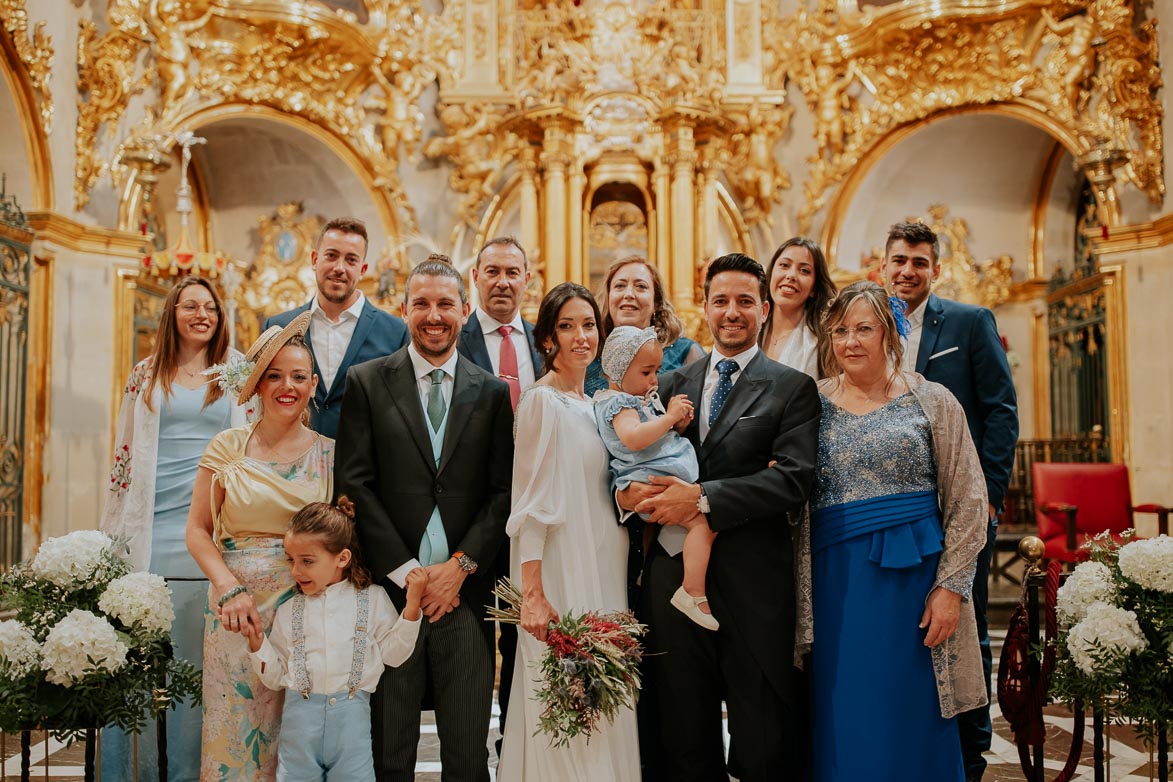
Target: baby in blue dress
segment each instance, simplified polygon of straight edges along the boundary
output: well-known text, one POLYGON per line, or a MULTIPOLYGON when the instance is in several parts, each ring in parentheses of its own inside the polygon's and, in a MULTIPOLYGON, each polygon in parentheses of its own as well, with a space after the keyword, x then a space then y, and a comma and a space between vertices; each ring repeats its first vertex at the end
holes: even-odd
MULTIPOLYGON (((693 405, 685 394, 674 396, 665 410, 655 393, 658 383, 657 374, 663 359, 663 351, 654 328, 639 329, 631 326, 619 326, 609 334, 601 356, 602 371, 610 380, 610 388, 593 396, 596 421, 602 438, 611 456, 612 490, 621 490, 633 482, 647 483, 650 476, 672 476, 690 483, 697 481, 699 473, 697 457, 691 444, 680 435, 693 419, 693 405)), ((707 566, 715 534, 709 529, 706 518, 699 512, 683 525, 687 530, 682 552, 684 569, 683 584, 672 597, 671 604, 705 629, 716 630, 720 626, 709 610, 705 589, 707 566)))

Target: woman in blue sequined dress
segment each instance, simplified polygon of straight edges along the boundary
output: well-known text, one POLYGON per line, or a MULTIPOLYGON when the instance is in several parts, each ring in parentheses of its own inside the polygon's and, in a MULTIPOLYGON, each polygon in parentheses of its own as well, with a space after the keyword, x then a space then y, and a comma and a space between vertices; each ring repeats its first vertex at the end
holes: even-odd
POLYGON ((944 387, 901 372, 903 308, 872 282, 849 285, 834 301, 826 317, 819 347, 835 375, 821 382, 822 409, 817 480, 810 520, 814 636, 811 660, 813 713, 813 778, 818 782, 843 780, 963 782, 964 772, 955 714, 983 704, 986 697, 970 593, 977 555, 984 543, 986 497, 980 464, 959 404, 944 387))

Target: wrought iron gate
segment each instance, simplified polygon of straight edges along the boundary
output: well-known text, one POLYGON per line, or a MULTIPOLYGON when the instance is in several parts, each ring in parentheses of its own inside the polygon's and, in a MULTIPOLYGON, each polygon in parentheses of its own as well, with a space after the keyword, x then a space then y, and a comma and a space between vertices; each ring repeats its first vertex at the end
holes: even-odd
POLYGON ((6 195, 4 186, 0 183, 0 572, 22 558, 22 530, 24 523, 25 474, 26 404, 29 357, 28 352, 30 283, 33 233, 14 197, 6 195))

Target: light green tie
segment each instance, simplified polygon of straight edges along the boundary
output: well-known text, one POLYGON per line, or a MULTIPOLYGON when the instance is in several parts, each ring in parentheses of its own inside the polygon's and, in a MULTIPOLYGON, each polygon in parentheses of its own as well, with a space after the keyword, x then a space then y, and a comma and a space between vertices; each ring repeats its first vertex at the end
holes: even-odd
POLYGON ((430 373, 431 381, 427 403, 427 413, 434 431, 438 431, 443 421, 446 411, 442 390, 442 383, 445 373, 443 369, 437 368, 430 373))

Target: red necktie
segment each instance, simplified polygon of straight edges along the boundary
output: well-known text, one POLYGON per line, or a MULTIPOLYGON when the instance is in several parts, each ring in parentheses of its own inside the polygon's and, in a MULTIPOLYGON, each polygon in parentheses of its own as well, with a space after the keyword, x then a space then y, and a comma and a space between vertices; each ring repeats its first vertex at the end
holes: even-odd
POLYGON ((516 350, 511 338, 513 327, 507 325, 499 327, 498 332, 502 337, 499 357, 498 376, 507 382, 510 389, 512 409, 516 410, 521 391, 517 355, 516 350))

